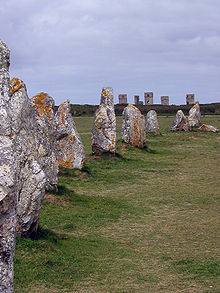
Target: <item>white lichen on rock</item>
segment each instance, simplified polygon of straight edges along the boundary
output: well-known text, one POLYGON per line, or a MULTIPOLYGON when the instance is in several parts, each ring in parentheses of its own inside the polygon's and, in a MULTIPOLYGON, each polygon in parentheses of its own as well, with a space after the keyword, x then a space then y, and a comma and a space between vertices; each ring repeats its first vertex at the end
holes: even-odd
POLYGON ((143 148, 145 145, 146 141, 145 120, 144 116, 142 115, 140 110, 136 107, 130 104, 128 106, 124 108, 122 115, 122 129, 121 133, 122 139, 124 142, 140 147, 138 148, 143 148))
POLYGON ((178 110, 177 114, 176 115, 172 124, 171 129, 173 131, 180 131, 184 130, 185 131, 189 131, 190 129, 189 122, 187 118, 184 114, 182 110, 178 110))
POLYGON ((0 292, 5 293, 13 292, 13 260, 15 245, 16 210, 17 202, 17 179, 16 175, 17 173, 14 155, 15 151, 13 146, 12 135, 11 120, 9 112, 9 103, 11 98, 11 94, 9 84, 9 74, 10 52, 5 43, 0 40, 0 119, 1 123, 0 132, 0 292))
POLYGON ((194 106, 190 109, 189 113, 189 117, 188 118, 190 127, 200 127, 202 124, 201 119, 201 115, 200 111, 199 102, 196 102, 194 106))
POLYGON ((116 151, 116 120, 114 108, 113 91, 112 87, 106 87, 102 89, 100 105, 98 109, 96 110, 95 115, 94 122, 92 130, 92 154, 101 154, 106 152, 115 153, 116 151))
POLYGON ((158 119, 157 118, 157 114, 155 110, 151 110, 147 113, 146 120, 146 132, 149 133, 153 133, 157 135, 160 135, 158 119))
POLYGON ((57 126, 57 158, 59 166, 70 168, 75 168, 80 169, 84 166, 85 160, 85 153, 83 145, 70 111, 70 103, 68 99, 60 105, 56 114, 57 126))

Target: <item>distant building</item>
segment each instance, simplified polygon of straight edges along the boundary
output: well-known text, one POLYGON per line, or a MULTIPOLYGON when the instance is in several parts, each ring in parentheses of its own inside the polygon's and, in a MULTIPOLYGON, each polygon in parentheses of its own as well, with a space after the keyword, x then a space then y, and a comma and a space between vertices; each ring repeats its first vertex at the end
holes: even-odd
POLYGON ((152 105, 153 103, 153 92, 146 92, 145 94, 144 92, 145 104, 146 105, 152 105))
POLYGON ((139 105, 139 97, 140 96, 136 95, 134 97, 134 103, 135 105, 139 105))
POLYGON ((161 96, 161 105, 169 105, 169 96, 161 96))
POLYGON ((119 94, 118 98, 119 96, 119 104, 127 104, 127 94, 119 94))
POLYGON ((192 104, 194 104, 195 96, 194 94, 187 94, 186 97, 186 103, 187 105, 192 104))

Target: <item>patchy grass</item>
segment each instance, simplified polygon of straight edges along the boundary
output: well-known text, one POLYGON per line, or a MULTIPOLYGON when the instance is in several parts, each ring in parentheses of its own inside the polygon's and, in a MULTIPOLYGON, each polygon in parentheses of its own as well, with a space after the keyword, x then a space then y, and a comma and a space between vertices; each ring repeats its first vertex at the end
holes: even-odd
MULTIPOLYGON (((186 133, 170 133, 172 118, 160 117, 160 125, 162 136, 147 135, 147 148, 143 150, 124 144, 120 139, 121 118, 118 118, 117 128, 118 140, 116 156, 91 156, 91 132, 93 117, 75 118, 76 124, 85 146, 87 159, 85 168, 81 171, 60 169, 58 190, 46 195, 41 212, 39 232, 35 240, 18 238, 15 256, 15 292, 92 292, 96 293, 103 292, 123 293, 132 292, 183 292, 188 293, 199 292, 219 292, 219 253, 217 244, 220 189, 219 185, 220 163, 220 134, 196 132, 186 133)), ((204 123, 220 127, 220 119, 216 117, 204 118, 204 123)))

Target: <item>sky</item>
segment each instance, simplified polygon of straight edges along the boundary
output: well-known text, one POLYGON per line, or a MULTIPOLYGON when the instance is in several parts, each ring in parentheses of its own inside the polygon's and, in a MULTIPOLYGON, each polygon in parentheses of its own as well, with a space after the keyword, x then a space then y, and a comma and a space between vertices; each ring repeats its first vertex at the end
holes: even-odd
POLYGON ((185 104, 186 93, 195 93, 195 99, 202 103, 220 102, 220 0, 51 0, 0 0, 0 37, 8 46, 11 52, 10 76, 22 79, 25 83, 30 97, 42 91, 46 92, 55 99, 56 106, 68 98, 73 104, 99 104, 102 87, 109 86, 113 87, 115 103, 118 103, 118 94, 128 94, 128 102, 133 103, 135 95, 139 95, 142 101, 145 92, 154 92, 154 104, 160 104, 160 97, 167 94, 170 98, 170 104, 185 104))

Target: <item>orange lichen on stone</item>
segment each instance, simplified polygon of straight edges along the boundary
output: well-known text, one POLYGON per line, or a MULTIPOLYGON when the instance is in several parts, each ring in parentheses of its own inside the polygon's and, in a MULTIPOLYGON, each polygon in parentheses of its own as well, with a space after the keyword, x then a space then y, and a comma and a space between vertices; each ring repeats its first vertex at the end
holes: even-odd
POLYGON ((141 114, 141 112, 138 108, 133 105, 130 104, 126 107, 129 107, 135 110, 139 113, 141 114))
POLYGON ((71 137, 69 139, 72 143, 75 139, 75 136, 73 134, 69 136, 71 137))
POLYGON ((102 94, 103 96, 107 96, 107 92, 104 90, 103 89, 102 94))
POLYGON ((12 78, 10 81, 10 87, 12 94, 13 94, 21 88, 23 83, 20 79, 16 78, 12 78))
POLYGON ((139 132, 138 128, 136 124, 136 121, 134 121, 134 126, 135 138, 134 145, 138 145, 139 141, 139 132))
POLYGON ((58 159, 57 162, 58 160, 58 165, 63 167, 70 168, 74 168, 74 166, 72 162, 73 162, 74 157, 72 153, 68 153, 66 156, 66 160, 58 159))
POLYGON ((42 119, 44 115, 50 120, 51 117, 50 116, 52 110, 50 106, 45 104, 44 103, 45 99, 47 98, 47 94, 43 92, 41 92, 41 93, 33 97, 32 98, 33 101, 35 106, 35 109, 37 113, 40 118, 41 119, 42 119))
POLYGON ((68 103, 67 105, 68 100, 66 101, 60 105, 61 110, 60 115, 60 126, 62 126, 64 122, 69 109, 68 108, 68 103))

